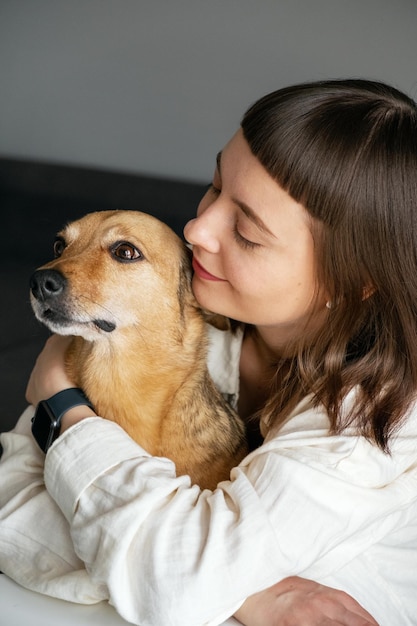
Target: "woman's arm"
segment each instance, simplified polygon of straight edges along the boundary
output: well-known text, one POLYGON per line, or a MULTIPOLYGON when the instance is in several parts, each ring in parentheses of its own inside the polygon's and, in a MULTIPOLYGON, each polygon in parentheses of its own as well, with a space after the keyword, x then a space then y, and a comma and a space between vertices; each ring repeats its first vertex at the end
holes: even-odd
MULTIPOLYGON (((34 406, 29 406, 20 418, 13 430, 1 435, 3 450, 0 462, 0 570, 25 587, 52 596, 71 601, 90 604, 108 598, 105 588, 96 585, 89 576, 82 561, 76 555, 71 537, 68 522, 45 488, 44 477, 44 466, 45 456, 36 443, 31 432, 31 422, 34 412, 34 406)), ((47 342, 30 379, 28 390, 29 401, 34 405, 64 388, 73 386, 66 376, 64 365, 64 353, 69 340, 55 336, 47 342)))
MULTIPOLYGON (((349 527, 350 538, 346 539, 346 517, 340 518, 333 487, 333 509, 321 501, 312 515, 309 503, 315 481, 326 482, 324 476, 314 472, 304 489, 308 474, 303 473, 290 486, 293 463, 284 457, 260 453, 245 466, 233 470, 233 481, 224 483, 214 492, 201 491, 184 476, 176 477, 174 465, 167 460, 148 456, 114 423, 99 419, 88 419, 67 430, 51 449, 46 458, 45 477, 47 488, 69 521, 76 552, 96 581, 107 587, 111 602, 126 620, 145 625, 167 622, 183 626, 208 623, 217 624, 240 608, 245 599, 293 573, 302 572, 305 577, 313 567, 323 578, 352 560, 378 538, 378 521, 381 511, 370 498, 368 509, 353 515, 349 527), (276 486, 270 481, 273 475, 281 477, 276 486)), ((367 579, 369 572, 363 571, 371 608, 377 594, 367 579)), ((248 612, 254 611, 254 605, 248 604, 248 612)))
MULTIPOLYGON (((45 475, 48 488, 69 520, 77 552, 97 581, 107 588, 111 600, 122 615, 135 622, 154 624, 155 620, 176 619, 181 625, 208 622, 217 623, 239 607, 245 598, 268 587, 297 568, 304 569, 324 550, 329 551, 329 537, 325 532, 322 541, 309 546, 308 536, 320 533, 326 525, 325 514, 317 530, 307 516, 296 531, 297 543, 287 528, 293 525, 294 501, 303 502, 303 488, 286 511, 285 501, 291 487, 284 474, 280 475, 280 463, 289 464, 280 454, 275 470, 273 463, 267 468, 270 459, 278 460, 271 449, 267 455, 260 451, 245 466, 234 472, 234 480, 213 493, 200 491, 197 487, 190 487, 187 477, 176 477, 174 465, 165 459, 152 458, 136 445, 115 424, 94 418, 72 428, 59 439, 48 454, 45 475), (274 487, 269 475, 275 472, 280 478, 274 487), (282 538, 273 529, 282 527, 282 538), (280 493, 284 486, 284 496, 280 505, 280 493), (266 482, 273 488, 265 492, 266 482)), ((270 594, 262 592, 263 603, 246 601, 238 616, 256 615, 256 606, 269 606, 270 594)), ((337 534, 341 531, 331 523, 327 527, 337 534)), ((323 614, 317 604, 315 616, 323 614)), ((281 597, 288 607, 288 595, 281 597)), ((289 477, 294 464, 290 460, 289 477)), ((299 476, 300 486, 306 481, 299 476)))
POLYGON ((88 575, 84 565, 75 553, 68 523, 60 510, 45 488, 44 479, 44 464, 45 456, 38 447, 31 433, 31 421, 34 411, 33 407, 28 407, 21 417, 13 430, 1 435, 3 451, 0 461, 0 570, 26 588, 52 596, 75 602, 90 603, 101 601, 107 597, 103 589, 93 583, 88 575))
MULTIPOLYGON (((0 482, 0 570, 27 588, 62 599, 83 603, 97 602, 108 598, 105 589, 94 584, 74 551, 67 521, 46 490, 43 482, 44 456, 35 443, 30 432, 30 420, 34 410, 30 406, 22 416, 14 430, 2 436, 4 452, 0 462, 0 471, 2 478, 0 482)), ((246 600, 235 616, 246 626, 280 626, 284 623, 298 625, 302 623, 308 626, 323 625, 329 614, 329 607, 343 626, 365 626, 377 624, 370 617, 368 622, 359 617, 367 613, 349 597, 344 594, 309 581, 293 578, 289 589, 288 581, 284 581, 246 600)))

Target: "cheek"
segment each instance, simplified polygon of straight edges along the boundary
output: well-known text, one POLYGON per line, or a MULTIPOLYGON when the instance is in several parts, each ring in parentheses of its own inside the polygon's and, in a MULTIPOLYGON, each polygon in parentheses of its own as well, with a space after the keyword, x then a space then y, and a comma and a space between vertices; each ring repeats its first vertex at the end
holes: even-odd
POLYGON ((311 269, 301 268, 297 271, 291 264, 280 264, 271 262, 259 263, 241 262, 231 265, 229 275, 231 284, 238 297, 250 307, 271 307, 273 302, 278 308, 297 307, 307 307, 311 302, 316 287, 311 269), (304 274, 303 269, 307 269, 304 274))
POLYGON ((229 265, 224 272, 227 277, 227 294, 230 302, 234 302, 236 306, 240 309, 242 314, 246 311, 265 307, 271 293, 276 291, 277 283, 275 276, 272 282, 265 272, 260 271, 259 267, 241 259, 235 259, 229 265))
POLYGON ((278 283, 277 271, 271 271, 271 269, 276 267, 269 261, 265 261, 252 251, 242 251, 234 245, 234 253, 231 252, 233 241, 224 258, 224 263, 228 280, 239 290, 246 292, 256 292, 262 290, 265 284, 272 281, 276 286, 278 283))

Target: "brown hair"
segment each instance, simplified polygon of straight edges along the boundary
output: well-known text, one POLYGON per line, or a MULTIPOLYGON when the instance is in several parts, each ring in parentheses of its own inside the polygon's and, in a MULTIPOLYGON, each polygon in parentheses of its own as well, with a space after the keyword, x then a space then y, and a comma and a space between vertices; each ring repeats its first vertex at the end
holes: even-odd
POLYGON ((293 86, 272 93, 260 99, 245 114, 241 124, 244 135, 253 153, 276 181, 298 202, 302 203, 312 217, 318 272, 318 282, 330 296, 332 305, 325 323, 309 346, 300 343, 297 355, 288 365, 284 384, 278 384, 265 409, 270 424, 283 423, 295 405, 307 393, 313 393, 317 403, 323 403, 328 412, 333 432, 339 432, 351 424, 358 426, 361 433, 387 451, 389 439, 415 398, 417 389, 417 107, 414 101, 396 89, 378 82, 362 80, 332 80, 293 86), (355 386, 358 392, 353 408, 348 412, 342 409, 342 399, 355 386))

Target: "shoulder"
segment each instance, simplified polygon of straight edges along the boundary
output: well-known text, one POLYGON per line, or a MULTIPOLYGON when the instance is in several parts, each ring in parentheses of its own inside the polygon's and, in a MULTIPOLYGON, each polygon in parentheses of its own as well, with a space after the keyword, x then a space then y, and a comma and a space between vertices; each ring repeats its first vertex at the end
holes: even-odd
MULTIPOLYGON (((270 431, 265 439, 266 450, 293 460, 334 476, 341 478, 347 482, 365 487, 380 488, 407 475, 417 487, 417 405, 413 405, 403 424, 393 437, 389 454, 387 453, 358 433, 354 427, 348 428, 340 433, 334 434, 329 431, 329 421, 325 408, 321 405, 315 406, 312 396, 307 396, 297 406, 285 424, 275 431, 270 431)), ((355 400, 356 391, 352 390, 346 397, 344 403, 347 411, 355 400)))

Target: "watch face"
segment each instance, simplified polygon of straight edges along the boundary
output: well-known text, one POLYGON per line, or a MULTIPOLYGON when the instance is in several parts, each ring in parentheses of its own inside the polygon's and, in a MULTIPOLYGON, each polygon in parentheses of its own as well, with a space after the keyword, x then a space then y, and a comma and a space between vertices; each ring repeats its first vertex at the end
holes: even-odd
POLYGON ((88 406, 94 411, 90 402, 81 389, 77 388, 68 388, 57 393, 50 398, 39 403, 32 421, 32 432, 34 437, 42 450, 46 452, 50 446, 60 434, 61 423, 61 419, 64 413, 75 406, 84 405, 88 406))
POLYGON ((32 421, 32 433, 35 439, 42 450, 46 452, 59 433, 60 428, 60 424, 55 417, 50 411, 46 402, 40 402, 38 406, 34 417, 32 421))

